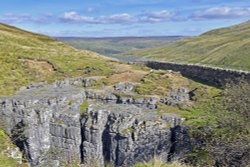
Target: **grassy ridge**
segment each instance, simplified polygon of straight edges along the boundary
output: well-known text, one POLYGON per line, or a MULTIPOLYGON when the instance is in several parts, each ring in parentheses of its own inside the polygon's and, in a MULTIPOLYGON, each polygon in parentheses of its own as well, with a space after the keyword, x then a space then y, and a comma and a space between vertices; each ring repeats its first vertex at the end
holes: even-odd
POLYGON ((226 28, 219 29, 210 31, 199 36, 198 37, 188 38, 178 41, 174 44, 168 46, 160 47, 129 53, 127 54, 130 55, 139 56, 176 62, 183 63, 198 63, 208 65, 221 67, 226 68, 230 68, 246 70, 250 70, 250 22, 246 22, 241 24, 226 28))
POLYGON ((80 51, 52 38, 42 35, 36 34, 21 30, 17 28, 3 24, 0 24, 0 94, 3 95, 10 94, 17 90, 21 86, 26 85, 31 82, 38 81, 60 79, 58 78, 66 77, 90 75, 105 75, 113 71, 112 68, 113 60, 105 58, 95 53, 88 51, 80 51))

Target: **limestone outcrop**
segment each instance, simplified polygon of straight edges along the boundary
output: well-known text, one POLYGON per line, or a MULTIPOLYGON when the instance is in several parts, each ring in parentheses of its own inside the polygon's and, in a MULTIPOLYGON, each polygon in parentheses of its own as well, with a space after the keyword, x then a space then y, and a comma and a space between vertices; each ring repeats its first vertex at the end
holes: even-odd
MULTIPOLYGON (((7 97, 0 97, 0 114, 5 120, 7 127, 7 133, 11 136, 13 141, 23 152, 26 159, 34 166, 38 166, 44 164, 50 164, 54 166, 60 166, 60 162, 69 162, 74 161, 86 164, 97 162, 99 166, 109 163, 119 166, 132 166, 134 163, 149 160, 156 156, 166 161, 170 160, 173 156, 177 157, 191 149, 188 145, 188 139, 187 130, 181 126, 182 119, 178 115, 170 114, 159 115, 154 109, 157 108, 157 103, 159 99, 152 97, 138 99, 134 98, 129 99, 124 96, 118 95, 113 92, 103 91, 86 88, 90 86, 93 78, 88 78, 88 82, 83 79, 71 79, 63 81, 58 81, 50 85, 46 83, 37 83, 21 89, 16 95, 7 97), (178 136, 179 143, 185 143, 185 145, 177 144, 174 136, 178 136), (85 100, 89 105, 85 108, 81 107, 85 100)), ((132 91, 131 84, 120 84, 113 89, 127 92, 132 91)))
POLYGON ((24 151, 26 158, 34 165, 40 164, 44 161, 43 157, 47 157, 52 147, 59 148, 66 153, 67 151, 71 152, 73 151, 80 155, 79 145, 81 141, 80 128, 80 111, 79 107, 85 97, 85 94, 83 90, 73 87, 57 87, 53 86, 49 86, 40 88, 35 88, 27 89, 14 96, 1 98, 0 103, 0 110, 1 116, 5 118, 8 133, 19 148, 24 151))

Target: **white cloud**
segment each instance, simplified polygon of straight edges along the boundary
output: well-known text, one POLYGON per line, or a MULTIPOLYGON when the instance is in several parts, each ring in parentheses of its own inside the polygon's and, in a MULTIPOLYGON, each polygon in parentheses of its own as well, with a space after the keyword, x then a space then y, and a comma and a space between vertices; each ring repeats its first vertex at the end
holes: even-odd
POLYGON ((116 14, 109 16, 102 16, 99 18, 97 19, 101 22, 108 23, 127 23, 136 22, 136 18, 133 16, 129 14, 125 13, 120 13, 122 14, 116 14))
MULTIPOLYGON (((134 14, 124 13, 120 13, 111 15, 95 16, 91 15, 87 15, 83 10, 82 13, 78 11, 72 11, 64 12, 61 16, 57 16, 52 14, 45 14, 38 16, 33 16, 29 14, 17 14, 9 13, 0 15, 0 22, 9 23, 27 23, 25 22, 41 24, 46 23, 52 23, 56 22, 63 23, 70 23, 101 24, 122 24, 145 23, 156 23, 172 21, 176 22, 177 21, 185 21, 188 19, 192 20, 213 19, 222 19, 245 18, 250 18, 250 7, 214 7, 201 11, 197 11, 188 16, 182 15, 173 11, 164 10, 134 14)), ((87 11, 91 12, 95 10, 94 8, 88 8, 87 11)))
POLYGON ((68 12, 65 12, 62 18, 63 21, 74 22, 81 22, 92 23, 96 23, 95 18, 93 17, 84 16, 80 15, 76 12, 72 11, 68 12))
POLYGON ((228 19, 237 18, 246 17, 250 17, 250 8, 236 7, 214 7, 203 11, 198 11, 193 13, 191 16, 192 19, 228 19))
POLYGON ((161 11, 157 11, 155 12, 142 14, 140 18, 140 21, 145 22, 160 22, 172 20, 176 17, 176 13, 171 11, 163 10, 161 11))
POLYGON ((62 18, 61 19, 62 21, 78 23, 84 23, 101 24, 109 24, 116 23, 121 24, 130 22, 134 22, 135 20, 134 16, 130 15, 126 13, 116 14, 108 16, 91 17, 82 15, 74 11, 70 11, 72 12, 65 12, 62 18))
POLYGON ((65 12, 62 18, 61 19, 62 21, 78 23, 84 23, 103 24, 115 24, 134 23, 152 23, 168 21, 173 20, 177 17, 175 12, 168 11, 164 10, 160 11, 158 11, 150 13, 145 13, 138 15, 132 15, 127 13, 123 13, 106 16, 89 17, 89 16, 82 15, 77 12, 73 11, 69 12, 65 12))

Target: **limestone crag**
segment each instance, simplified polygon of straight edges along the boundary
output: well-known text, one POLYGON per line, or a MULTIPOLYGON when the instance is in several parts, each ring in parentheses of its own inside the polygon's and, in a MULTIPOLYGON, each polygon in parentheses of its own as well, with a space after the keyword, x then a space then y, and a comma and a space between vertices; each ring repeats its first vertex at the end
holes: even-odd
POLYGON ((14 96, 1 98, 0 103, 0 112, 2 117, 4 117, 7 125, 7 131, 19 148, 24 151, 26 157, 34 166, 42 163, 44 157, 49 156, 50 148, 58 148, 64 152, 73 151, 80 154, 79 147, 81 141, 80 128, 80 111, 79 106, 85 97, 84 91, 74 87, 68 87, 58 88, 53 86, 49 86, 45 89, 44 87, 39 89, 35 88, 26 90, 19 94, 14 96))
POLYGON ((161 101, 160 100, 159 97, 155 96, 134 96, 134 94, 121 94, 114 92, 113 92, 110 90, 99 90, 87 89, 86 91, 86 95, 88 99, 92 99, 99 100, 104 102, 122 104, 129 104, 134 105, 148 109, 156 109, 157 107, 157 102, 161 101))
MULTIPOLYGON (((83 82, 87 79, 81 79, 69 79, 62 81, 57 81, 51 85, 47 83, 35 83, 25 88, 22 88, 15 96, 4 97, 0 98, 0 115, 5 119, 7 127, 7 132, 12 138, 12 139, 24 154, 25 158, 34 166, 44 165, 60 166, 60 162, 69 162, 74 161, 86 164, 97 162, 99 166, 109 163, 119 166, 131 166, 135 163, 150 160, 155 156, 159 156, 166 161, 170 160, 170 155, 177 157, 187 151, 182 146, 177 146, 173 137, 176 133, 175 129, 181 124, 182 120, 178 115, 168 114, 159 115, 155 110, 159 101, 158 97, 137 97, 133 95, 131 84, 125 84, 125 86, 120 86, 119 90, 120 96, 116 92, 115 87, 110 87, 99 90, 87 88, 96 81, 89 81, 93 79, 87 78, 88 82, 83 82), (86 109, 81 107, 87 99, 88 105, 86 109), (124 94, 126 91, 128 95, 124 94)), ((188 135, 183 130, 181 141, 187 141, 188 135)))
POLYGON ((90 104, 90 106, 84 115, 81 121, 83 130, 82 133, 83 139, 82 148, 83 152, 82 157, 83 162, 87 164, 92 164, 97 161, 99 165, 109 161, 117 166, 131 166, 136 162, 146 161, 150 160, 155 156, 159 157, 163 160, 167 161, 170 150, 173 144, 171 141, 172 132, 171 131, 171 127, 175 127, 181 123, 181 119, 175 115, 165 115, 165 117, 161 117, 153 112, 144 113, 143 109, 133 106, 124 104, 122 105, 117 104, 101 103, 90 104))
POLYGON ((184 103, 184 102, 188 103, 191 97, 190 93, 187 89, 183 88, 177 88, 179 89, 175 89, 171 90, 168 97, 161 98, 161 102, 166 104, 167 105, 173 106, 179 103, 184 103))
POLYGON ((124 83, 120 82, 121 83, 116 83, 118 84, 114 85, 114 89, 117 91, 124 92, 129 92, 133 90, 135 85, 136 85, 136 83, 128 82, 124 83))
MULTIPOLYGON (((90 87, 94 85, 100 80, 106 77, 102 76, 93 76, 91 77, 85 77, 71 78, 67 78, 63 80, 59 80, 55 81, 52 85, 56 88, 68 86, 86 87, 90 87)), ((32 83, 26 87, 24 87, 20 88, 20 92, 26 91, 30 89, 40 88, 45 87, 52 87, 46 82, 35 82, 37 83, 32 83)))

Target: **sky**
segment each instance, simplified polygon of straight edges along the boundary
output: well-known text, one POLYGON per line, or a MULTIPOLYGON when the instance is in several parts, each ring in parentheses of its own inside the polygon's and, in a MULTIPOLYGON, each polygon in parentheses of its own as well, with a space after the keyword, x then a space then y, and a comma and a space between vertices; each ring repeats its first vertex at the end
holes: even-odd
POLYGON ((125 36, 171 36, 176 35, 193 36, 198 35, 212 29, 229 26, 250 20, 250 0, 0 0, 0 22, 16 26, 29 31, 46 34, 52 36, 67 36, 90 37, 102 37, 125 36))

